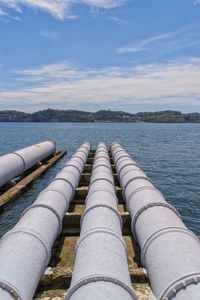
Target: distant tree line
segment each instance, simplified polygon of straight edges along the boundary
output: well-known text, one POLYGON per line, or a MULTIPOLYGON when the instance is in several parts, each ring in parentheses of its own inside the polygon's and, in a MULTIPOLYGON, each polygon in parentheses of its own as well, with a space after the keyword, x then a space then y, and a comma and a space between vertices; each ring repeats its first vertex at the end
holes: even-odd
POLYGON ((200 113, 182 113, 179 111, 174 111, 170 110, 154 112, 141 112, 134 114, 121 111, 100 110, 94 113, 90 112, 74 110, 60 110, 49 109, 31 113, 26 113, 12 110, 8 110, 0 111, 0 122, 119 122, 124 123, 137 122, 160 123, 200 123, 200 113))

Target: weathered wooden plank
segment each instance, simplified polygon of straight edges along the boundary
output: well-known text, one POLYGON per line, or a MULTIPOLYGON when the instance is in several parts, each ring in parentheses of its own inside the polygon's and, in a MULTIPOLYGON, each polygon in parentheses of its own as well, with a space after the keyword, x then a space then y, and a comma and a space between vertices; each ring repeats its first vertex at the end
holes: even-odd
MULTIPOLYGON (((48 268, 44 274, 42 276, 40 280, 40 288, 50 289, 68 289, 70 286, 73 271, 73 267, 55 267, 53 268, 48 268)), ((146 271, 142 268, 135 269, 131 268, 129 268, 130 275, 132 283, 148 283, 148 279, 146 271)))
MULTIPOLYGON (((79 186, 76 190, 74 198, 71 203, 74 204, 81 204, 85 203, 85 201, 88 191, 88 186, 79 186)), ((122 194, 122 188, 118 186, 116 186, 116 191, 118 199, 120 204, 123 204, 124 202, 122 194)))
MULTIPOLYGON (((94 158, 88 158, 87 163, 88 164, 93 164, 94 160, 94 158)), ((113 160, 114 159, 110 158, 110 163, 113 164, 114 164, 113 160)))
MULTIPOLYGON (((61 234, 66 235, 79 235, 80 233, 80 223, 81 217, 83 213, 84 208, 81 212, 81 210, 77 210, 74 212, 70 212, 66 213, 63 219, 63 226, 61 234)), ((123 232, 122 230, 123 235, 127 235, 131 234, 130 217, 129 213, 124 211, 122 212, 121 210, 120 214, 122 218, 123 226, 123 232)))
MULTIPOLYGON (((82 173, 81 180, 80 178, 79 186, 82 186, 89 185, 91 177, 91 173, 82 173)), ((119 186, 118 176, 115 172, 113 175, 116 187, 117 186, 119 186)))
MULTIPOLYGON (((84 169, 83 173, 91 173, 92 169, 93 166, 90 164, 86 164, 84 169)), ((111 166, 113 173, 116 173, 115 166, 113 163, 111 166)))

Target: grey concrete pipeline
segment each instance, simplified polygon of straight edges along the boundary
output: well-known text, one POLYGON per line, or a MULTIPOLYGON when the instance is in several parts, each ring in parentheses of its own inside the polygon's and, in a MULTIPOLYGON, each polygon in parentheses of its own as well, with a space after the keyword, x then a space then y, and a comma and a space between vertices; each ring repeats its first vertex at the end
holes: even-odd
POLYGON ((62 227, 62 220, 67 210, 72 199, 86 162, 90 149, 90 143, 84 143, 65 165, 64 167, 49 184, 39 195, 34 203, 23 212, 21 218, 12 230, 8 231, 2 238, 0 242, 0 300, 31 300, 33 296, 41 276, 50 259, 52 247, 57 236, 60 232, 62 227))
POLYGON ((74 270, 71 285, 65 297, 65 300, 105 300, 128 300, 137 299, 131 284, 127 260, 127 251, 125 243, 121 233, 122 223, 121 217, 118 211, 118 200, 115 193, 115 187, 109 158, 107 149, 104 143, 99 143, 96 151, 88 194, 86 200, 86 208, 81 220, 81 233, 75 249, 76 256, 74 270))
POLYGON ((158 300, 200 300, 200 242, 197 236, 192 232, 186 228, 175 208, 166 202, 162 193, 157 190, 154 184, 120 144, 116 142, 111 145, 112 155, 121 185, 123 189, 123 193, 127 208, 130 213, 132 221, 131 225, 133 234, 140 246, 141 250, 141 259, 143 264, 146 268, 150 279, 152 289, 158 300))
POLYGON ((0 186, 4 185, 5 183, 19 175, 39 162, 52 154, 56 151, 56 144, 52 141, 47 141, 40 143, 17 151, 6 154, 0 157, 0 186))

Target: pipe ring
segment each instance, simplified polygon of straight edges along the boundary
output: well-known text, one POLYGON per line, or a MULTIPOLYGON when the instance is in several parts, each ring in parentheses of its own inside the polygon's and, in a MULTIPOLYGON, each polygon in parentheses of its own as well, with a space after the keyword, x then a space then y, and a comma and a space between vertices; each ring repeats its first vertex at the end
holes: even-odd
POLYGON ((82 223, 85 216, 88 212, 95 208, 97 208, 101 207, 109 209, 113 211, 117 216, 120 222, 121 228, 122 230, 123 224, 121 216, 117 210, 110 206, 105 204, 97 204, 95 205, 94 205, 86 209, 83 214, 81 218, 80 225, 81 227, 82 225, 82 223))
POLYGON ((18 290, 9 283, 5 282, 7 281, 1 280, 0 281, 0 288, 1 288, 6 291, 16 300, 25 300, 23 296, 20 294, 18 290))
POLYGON ((22 174, 26 169, 26 164, 24 158, 19 154, 15 152, 11 152, 8 154, 14 154, 21 158, 23 163, 23 169, 22 174))
MULTIPOLYGON (((84 142, 83 146, 82 144, 80 148, 86 148, 89 152, 90 148, 90 147, 89 148, 88 150, 88 148, 85 144, 84 142)), ((90 146, 89 144, 88 142, 88 147, 89 145, 90 146)))
MULTIPOLYGON (((124 165, 123 165, 118 172, 118 176, 120 177, 120 174, 123 169, 128 166, 135 166, 139 168, 141 170, 142 170, 140 166, 135 163, 128 163, 124 165)), ((126 173, 125 172, 125 174, 126 174, 126 173)))
POLYGON ((100 152, 102 152, 108 154, 108 152, 106 148, 102 149, 101 150, 102 147, 99 148, 98 147, 95 153, 98 154, 100 152))
POLYGON ((67 170, 64 169, 68 166, 64 166, 66 167, 62 167, 64 168, 62 169, 58 172, 56 176, 57 176, 63 173, 71 174, 76 180, 78 183, 78 179, 72 170, 71 171, 67 170))
POLYGON ((115 190, 115 186, 114 183, 110 180, 106 178, 100 178, 102 177, 98 178, 90 182, 90 184, 88 188, 88 194, 90 189, 90 188, 92 184, 100 180, 103 180, 108 182, 111 183, 115 190))
POLYGON ((167 233, 174 232, 178 232, 183 233, 189 235, 195 239, 196 241, 200 242, 197 236, 191 231, 187 229, 179 227, 169 227, 158 230, 154 233, 148 238, 143 247, 141 250, 141 260, 144 267, 146 264, 145 259, 146 253, 149 247, 154 240, 162 235, 166 234, 167 233))
POLYGON ((88 154, 84 151, 86 150, 84 150, 80 148, 80 149, 77 150, 76 153, 81 152, 85 154, 86 155, 88 154))
POLYGON ((154 187, 155 187, 154 183, 147 177, 143 176, 138 176, 134 177, 129 180, 128 181, 124 187, 123 190, 123 192, 124 194, 127 187, 132 181, 141 179, 149 181, 154 187))
POLYGON ((180 290, 184 289, 188 286, 194 284, 198 284, 200 281, 200 273, 193 273, 195 274, 190 274, 185 276, 178 279, 174 282, 167 288, 165 290, 162 294, 163 295, 158 298, 159 300, 166 299, 164 300, 169 300, 175 296, 180 290))
POLYGON ((129 153, 124 149, 120 149, 118 150, 112 154, 114 160, 115 160, 116 155, 121 152, 124 152, 124 154, 129 155, 129 153))
POLYGON ((131 156, 126 154, 126 155, 121 156, 115 160, 114 158, 115 164, 116 166, 118 162, 121 158, 126 158, 124 157, 131 158, 132 160, 131 156))
POLYGON ((97 168, 101 166, 102 167, 107 167, 110 171, 111 169, 110 164, 109 166, 105 164, 98 164, 100 165, 95 165, 97 166, 93 167, 92 172, 97 168))
POLYGON ((78 248, 83 241, 89 236, 96 233, 102 233, 109 234, 113 236, 119 240, 122 244, 125 250, 125 251, 127 255, 127 248, 126 244, 124 240, 119 234, 112 230, 108 229, 104 227, 97 227, 99 228, 92 229, 88 231, 81 237, 79 239, 76 244, 75 251, 75 255, 77 254, 78 248))
MULTIPOLYGON (((102 172, 102 170, 98 171, 97 167, 101 166, 102 167, 107 167, 104 165, 98 165, 96 166, 92 169, 91 176, 93 176, 94 170, 97 169, 97 170, 96 174, 104 172, 107 174, 105 171, 105 168, 102 172)), ((108 170, 109 168, 111 179, 113 175, 113 174, 111 169, 108 165, 106 170, 108 170)))
POLYGON ((107 159, 110 163, 110 161, 109 157, 103 156, 97 156, 99 157, 95 157, 95 161, 100 158, 102 158, 107 159))
POLYGON ((42 193, 49 192, 54 192, 59 193, 66 201, 66 195, 63 194, 63 193, 56 189, 49 189, 47 188, 45 189, 39 193, 38 198, 42 193))
POLYGON ((70 181, 66 179, 62 178, 54 178, 50 183, 54 182, 55 181, 60 180, 64 181, 68 183, 72 189, 73 193, 74 192, 74 188, 70 181))
POLYGON ((154 187, 146 186, 142 186, 144 187, 141 187, 137 189, 132 192, 131 193, 127 198, 126 201, 126 206, 129 211, 129 207, 130 201, 131 201, 133 196, 139 192, 145 190, 150 190, 154 191, 158 193, 164 198, 163 194, 157 189, 154 187))
POLYGON ((88 192, 85 202, 85 204, 87 204, 88 198, 92 196, 90 195, 92 195, 97 192, 101 192, 108 193, 116 198, 116 202, 117 204, 118 200, 116 196, 116 191, 115 189, 115 193, 109 192, 111 191, 106 191, 102 189, 98 189, 100 190, 95 190, 89 194, 88 192))
POLYGON ((78 158, 84 163, 82 164, 85 164, 85 160, 81 157, 77 155, 76 154, 76 153, 69 159, 78 158))
POLYGON ((122 152, 126 152, 127 154, 127 151, 121 148, 122 149, 120 149, 116 151, 115 150, 112 156, 113 156, 113 159, 115 157, 117 153, 122 152))
POLYGON ((73 286, 70 288, 65 296, 64 300, 69 300, 74 293, 80 288, 86 284, 100 281, 109 282, 110 282, 119 286, 124 289, 124 290, 130 294, 133 300, 137 300, 136 294, 135 293, 133 289, 126 284, 120 280, 116 278, 105 275, 100 275, 96 274, 98 275, 89 276, 84 278, 79 281, 73 286))
POLYGON ((53 140, 48 140, 48 142, 52 143, 54 147, 54 148, 56 152, 56 142, 52 141, 53 140))
POLYGON ((25 209, 22 213, 20 217, 20 219, 30 210, 34 208, 39 208, 39 207, 48 209, 49 210, 54 213, 57 218, 59 224, 59 228, 58 233, 59 235, 62 229, 62 220, 56 210, 50 206, 45 204, 35 204, 34 206, 34 204, 30 206, 25 209))
MULTIPOLYGON (((134 171, 136 170, 131 169, 129 170, 127 170, 120 178, 120 182, 123 182, 123 179, 125 175, 134 171)), ((135 171, 142 171, 144 174, 143 170, 140 169, 138 170, 135 171)))
POLYGON ((31 236, 37 239, 43 246, 45 250, 46 254, 46 266, 50 260, 51 256, 51 247, 50 245, 44 238, 40 233, 34 230, 29 228, 29 229, 22 227, 19 229, 13 229, 7 233, 2 237, 1 241, 8 237, 8 236, 19 233, 23 233, 31 236))
POLYGON ((66 164, 63 168, 62 170, 69 166, 72 167, 74 167, 79 173, 81 177, 81 172, 78 167, 72 164, 66 164))
POLYGON ((111 149, 112 153, 115 149, 119 148, 124 149, 120 144, 116 143, 116 146, 115 146, 111 144, 111 149))
POLYGON ((98 152, 105 152, 103 153, 107 152, 106 153, 108 152, 106 147, 102 146, 98 146, 95 152, 96 155, 98 152))
POLYGON ((134 235, 134 237, 136 237, 135 226, 136 223, 138 218, 143 212, 149 208, 151 208, 157 206, 161 206, 167 208, 171 210, 182 220, 182 219, 178 211, 171 205, 167 203, 159 202, 153 202, 151 203, 150 203, 144 206, 138 210, 131 222, 131 228, 134 235))

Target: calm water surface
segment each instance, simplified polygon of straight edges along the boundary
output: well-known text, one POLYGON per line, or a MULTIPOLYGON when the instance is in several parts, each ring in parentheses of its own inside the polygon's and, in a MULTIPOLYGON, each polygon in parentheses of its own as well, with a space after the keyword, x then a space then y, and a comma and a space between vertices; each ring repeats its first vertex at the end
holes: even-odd
POLYGON ((57 145, 57 149, 68 149, 68 155, 63 158, 32 185, 29 190, 19 197, 7 207, 6 211, 0 215, 0 236, 13 227, 18 220, 22 211, 28 206, 33 203, 38 194, 55 175, 78 147, 85 141, 90 141, 94 149, 99 141, 103 141, 109 146, 114 141, 119 141, 128 151, 155 183, 158 189, 162 191, 168 202, 176 207, 182 216, 186 226, 200 236, 200 131, 200 124, 126 124, 100 123, 96 124, 66 123, 0 123, 0 155, 49 139, 56 141, 57 145))

